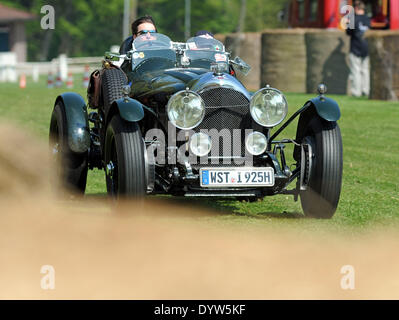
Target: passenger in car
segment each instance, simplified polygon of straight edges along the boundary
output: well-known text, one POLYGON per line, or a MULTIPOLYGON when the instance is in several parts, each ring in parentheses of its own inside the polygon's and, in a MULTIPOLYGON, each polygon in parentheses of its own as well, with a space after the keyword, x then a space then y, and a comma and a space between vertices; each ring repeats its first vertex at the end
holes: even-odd
POLYGON ((208 39, 213 39, 214 37, 214 35, 210 32, 206 30, 202 30, 198 31, 195 35, 195 37, 200 37, 208 39))

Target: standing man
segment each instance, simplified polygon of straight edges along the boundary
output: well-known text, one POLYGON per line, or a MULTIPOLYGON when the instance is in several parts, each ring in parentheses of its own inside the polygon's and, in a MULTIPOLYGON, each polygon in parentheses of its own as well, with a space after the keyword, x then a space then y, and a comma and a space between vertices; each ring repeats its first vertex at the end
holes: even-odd
POLYGON ((358 97, 364 95, 368 96, 370 89, 369 59, 368 52, 368 45, 366 40, 364 37, 365 32, 370 28, 370 19, 365 13, 365 5, 363 1, 357 0, 354 3, 354 8, 355 12, 354 19, 355 19, 354 28, 347 28, 346 33, 351 37, 350 46, 349 63, 350 71, 351 95, 358 97))

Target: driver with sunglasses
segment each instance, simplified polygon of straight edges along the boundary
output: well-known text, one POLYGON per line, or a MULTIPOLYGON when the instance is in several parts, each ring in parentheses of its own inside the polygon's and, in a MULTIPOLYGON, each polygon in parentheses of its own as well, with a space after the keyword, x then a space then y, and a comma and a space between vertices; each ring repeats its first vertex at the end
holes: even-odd
POLYGON ((137 36, 144 35, 149 39, 147 40, 154 40, 152 34, 157 32, 156 26, 154 21, 152 17, 148 15, 141 17, 134 21, 131 26, 132 30, 132 36, 128 37, 122 44, 120 48, 120 54, 125 54, 130 50, 132 49, 132 45, 133 41, 137 36))

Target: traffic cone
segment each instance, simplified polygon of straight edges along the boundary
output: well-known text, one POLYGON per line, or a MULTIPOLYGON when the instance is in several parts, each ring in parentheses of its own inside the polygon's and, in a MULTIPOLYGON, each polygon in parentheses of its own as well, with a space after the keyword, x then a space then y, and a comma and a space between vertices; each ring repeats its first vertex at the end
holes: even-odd
POLYGON ((67 84, 66 82, 67 88, 73 88, 73 77, 71 72, 69 72, 68 75, 67 84))
POLYGON ((61 87, 63 83, 62 81, 60 72, 58 72, 57 75, 55 86, 56 88, 60 88, 61 87))
POLYGON ((85 68, 83 80, 83 86, 84 88, 88 88, 89 82, 89 66, 87 65, 86 64, 85 68))
POLYGON ((25 74, 21 74, 19 83, 19 87, 22 89, 26 88, 26 76, 25 74))
POLYGON ((48 74, 47 85, 48 88, 54 88, 54 78, 52 73, 51 70, 48 74))

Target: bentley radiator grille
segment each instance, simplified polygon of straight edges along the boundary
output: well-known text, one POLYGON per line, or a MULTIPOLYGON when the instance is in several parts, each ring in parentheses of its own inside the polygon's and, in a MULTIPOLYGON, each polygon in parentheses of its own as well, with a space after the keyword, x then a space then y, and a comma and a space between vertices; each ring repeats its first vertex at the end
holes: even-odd
MULTIPOLYGON (((204 120, 194 131, 198 132, 205 129, 209 130, 216 129, 219 133, 222 130, 230 135, 231 139, 229 149, 230 151, 227 156, 241 157, 245 155, 245 129, 255 129, 254 124, 249 111, 249 101, 245 95, 236 90, 225 88, 212 88, 199 93, 205 103, 206 108, 204 120), (237 137, 237 133, 241 132, 241 139, 237 137), (238 131, 236 130, 233 137, 233 129, 241 129, 238 131), (235 142, 236 146, 232 146, 235 142)), ((225 143, 224 139, 220 136, 219 141, 219 156, 226 156, 224 143, 225 143)), ((195 168, 206 166, 205 164, 192 165, 195 168)), ((222 159, 218 165, 214 163, 210 166, 222 166, 222 159)))
POLYGON ((229 129, 235 129, 244 128, 243 126, 245 121, 249 115, 249 101, 243 94, 235 90, 223 88, 216 88, 203 91, 200 95, 205 102, 206 110, 205 117, 203 121, 197 129, 214 129, 221 130, 226 128, 229 129))

